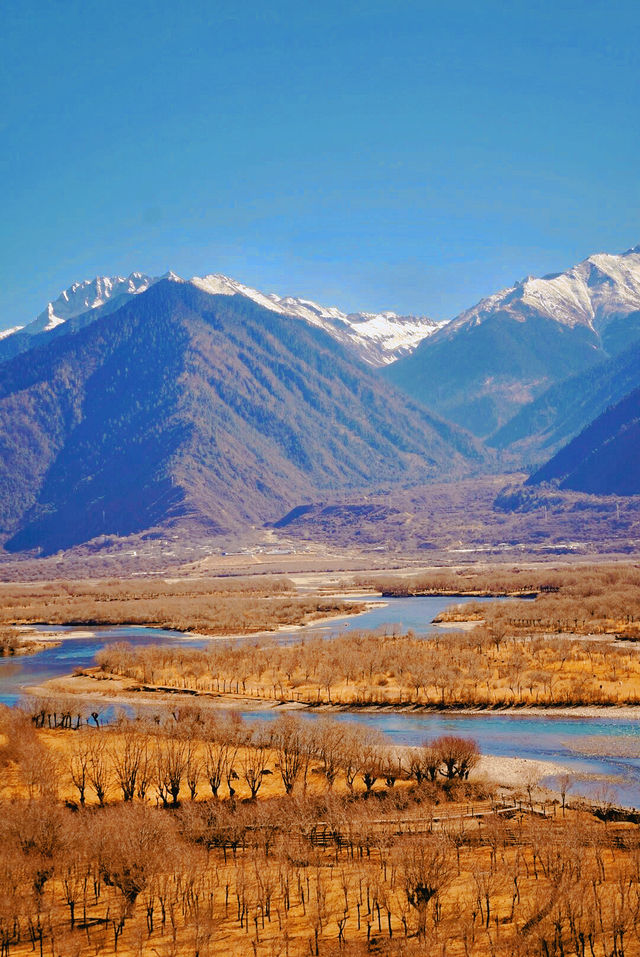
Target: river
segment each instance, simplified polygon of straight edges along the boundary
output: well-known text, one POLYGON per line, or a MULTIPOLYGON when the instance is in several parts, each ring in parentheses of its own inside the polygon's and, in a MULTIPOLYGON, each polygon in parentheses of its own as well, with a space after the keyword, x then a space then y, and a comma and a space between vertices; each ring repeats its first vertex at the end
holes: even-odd
MULTIPOLYGON (((337 721, 350 720, 380 730, 398 745, 411 745, 443 733, 453 733, 476 738, 482 754, 510 757, 522 757, 553 762, 569 770, 572 776, 572 793, 601 798, 606 791, 612 801, 630 807, 640 807, 640 720, 608 717, 604 711, 601 717, 568 717, 564 715, 537 715, 512 713, 430 714, 380 712, 336 714, 337 721), (638 758, 619 756, 621 741, 630 752, 638 742, 638 758)), ((88 628, 66 628, 51 625, 41 630, 66 633, 62 644, 30 656, 0 660, 0 703, 16 705, 25 688, 71 672, 75 666, 89 666, 98 650, 112 642, 127 641, 135 645, 188 643, 192 646, 205 646, 210 639, 192 639, 178 632, 135 626, 88 628)), ((449 605, 478 600, 424 597, 374 600, 374 606, 364 614, 306 626, 303 630, 289 629, 268 636, 270 640, 290 642, 304 635, 329 636, 351 630, 385 628, 403 630, 412 629, 419 634, 434 630, 432 619, 449 605)), ((247 720, 272 720, 274 711, 244 713, 247 720)), ((546 782, 555 785, 554 777, 546 782)), ((309 721, 317 717, 310 712, 309 721)))

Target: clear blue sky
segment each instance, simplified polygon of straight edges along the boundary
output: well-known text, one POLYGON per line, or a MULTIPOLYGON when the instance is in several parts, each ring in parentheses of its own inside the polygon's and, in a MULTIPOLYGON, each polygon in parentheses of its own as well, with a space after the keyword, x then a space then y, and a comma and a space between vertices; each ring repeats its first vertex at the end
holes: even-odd
POLYGON ((0 218, 0 328, 27 321, 72 281, 97 275, 173 269, 183 276, 222 271, 267 291, 303 295, 346 308, 389 308, 446 318, 528 273, 562 270, 594 251, 622 251, 640 240, 640 4, 613 0, 523 0, 314 2, 115 0, 9 0, 3 7, 0 45, 2 214, 0 218))

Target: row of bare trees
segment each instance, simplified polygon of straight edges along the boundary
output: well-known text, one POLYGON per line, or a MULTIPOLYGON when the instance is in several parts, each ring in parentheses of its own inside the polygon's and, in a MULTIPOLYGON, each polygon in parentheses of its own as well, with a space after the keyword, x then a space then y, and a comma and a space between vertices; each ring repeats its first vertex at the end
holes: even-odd
POLYGON ((463 632, 432 633, 429 637, 353 632, 330 639, 314 638, 291 645, 264 645, 244 643, 235 647, 217 644, 204 649, 149 646, 138 649, 124 643, 111 644, 95 657, 101 673, 116 674, 135 681, 138 687, 164 687, 201 693, 252 695, 315 705, 322 704, 366 705, 379 703, 439 707, 486 707, 524 705, 635 704, 639 702, 640 658, 633 645, 609 646, 600 641, 559 637, 517 637, 498 622, 463 632))
POLYGON ((39 739, 26 701, 25 714, 6 718, 8 743, 5 749, 6 756, 16 755, 20 766, 33 769, 30 793, 37 792, 37 767, 45 777, 41 790, 50 789, 51 777, 67 781, 80 807, 90 799, 102 806, 111 798, 127 802, 153 800, 164 806, 176 806, 187 794, 192 801, 204 795, 235 797, 240 786, 243 795, 255 800, 266 779, 279 780, 288 796, 297 788, 306 793, 311 776, 331 790, 339 778, 350 794, 363 789, 369 794, 379 782, 390 788, 400 779, 424 782, 467 780, 480 755, 474 740, 447 735, 413 748, 392 748, 380 733, 351 722, 341 722, 325 717, 313 721, 287 712, 268 725, 247 725, 234 718, 222 719, 192 707, 149 718, 131 719, 122 714, 113 726, 63 729, 65 746, 58 761, 58 774, 52 775, 51 762, 56 760, 39 739))

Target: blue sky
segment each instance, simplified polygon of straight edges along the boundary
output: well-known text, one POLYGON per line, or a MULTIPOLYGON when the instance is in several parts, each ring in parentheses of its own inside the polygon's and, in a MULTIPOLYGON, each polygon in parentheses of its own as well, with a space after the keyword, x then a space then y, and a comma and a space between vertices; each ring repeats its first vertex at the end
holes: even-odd
POLYGON ((100 274, 177 271, 182 276, 221 271, 267 291, 303 295, 346 308, 389 308, 446 318, 525 274, 560 270, 596 251, 618 252, 640 241, 640 9, 635 2, 555 0, 447 2, 211 2, 11 0, 4 7, 0 44, 2 216, 0 220, 0 329, 27 321, 72 281, 100 274))

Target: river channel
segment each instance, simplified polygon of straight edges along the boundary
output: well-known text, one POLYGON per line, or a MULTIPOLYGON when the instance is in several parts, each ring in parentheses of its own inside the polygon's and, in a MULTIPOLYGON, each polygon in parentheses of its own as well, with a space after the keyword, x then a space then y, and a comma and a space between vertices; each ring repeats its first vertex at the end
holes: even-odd
MULTIPOLYGON (((338 721, 355 721, 382 732, 398 745, 411 745, 443 733, 453 733, 476 738, 483 755, 529 758, 550 762, 570 772, 572 779, 571 794, 583 794, 590 797, 606 797, 617 803, 631 807, 640 807, 640 719, 607 717, 606 709, 600 717, 571 717, 551 714, 537 715, 512 713, 434 714, 379 712, 335 714, 338 721), (638 758, 625 756, 634 752, 636 742, 638 758)), ((194 647, 206 645, 210 639, 193 639, 178 632, 135 626, 84 628, 66 628, 52 626, 41 629, 66 635, 62 643, 31 656, 0 660, 0 703, 15 705, 28 687, 71 672, 75 666, 90 666, 97 651, 115 641, 126 641, 135 645, 187 643, 194 647)), ((412 629, 418 634, 433 631, 432 619, 447 606, 478 599, 422 597, 374 600, 374 606, 364 614, 270 634, 269 640, 290 642, 303 636, 329 636, 351 630, 387 628, 412 629)), ((272 720, 275 711, 244 713, 246 720, 272 720)), ((551 786, 556 783, 553 775, 546 780, 551 786)), ((310 712, 307 719, 314 720, 317 716, 310 712)), ((233 638, 234 643, 247 639, 233 638)))

